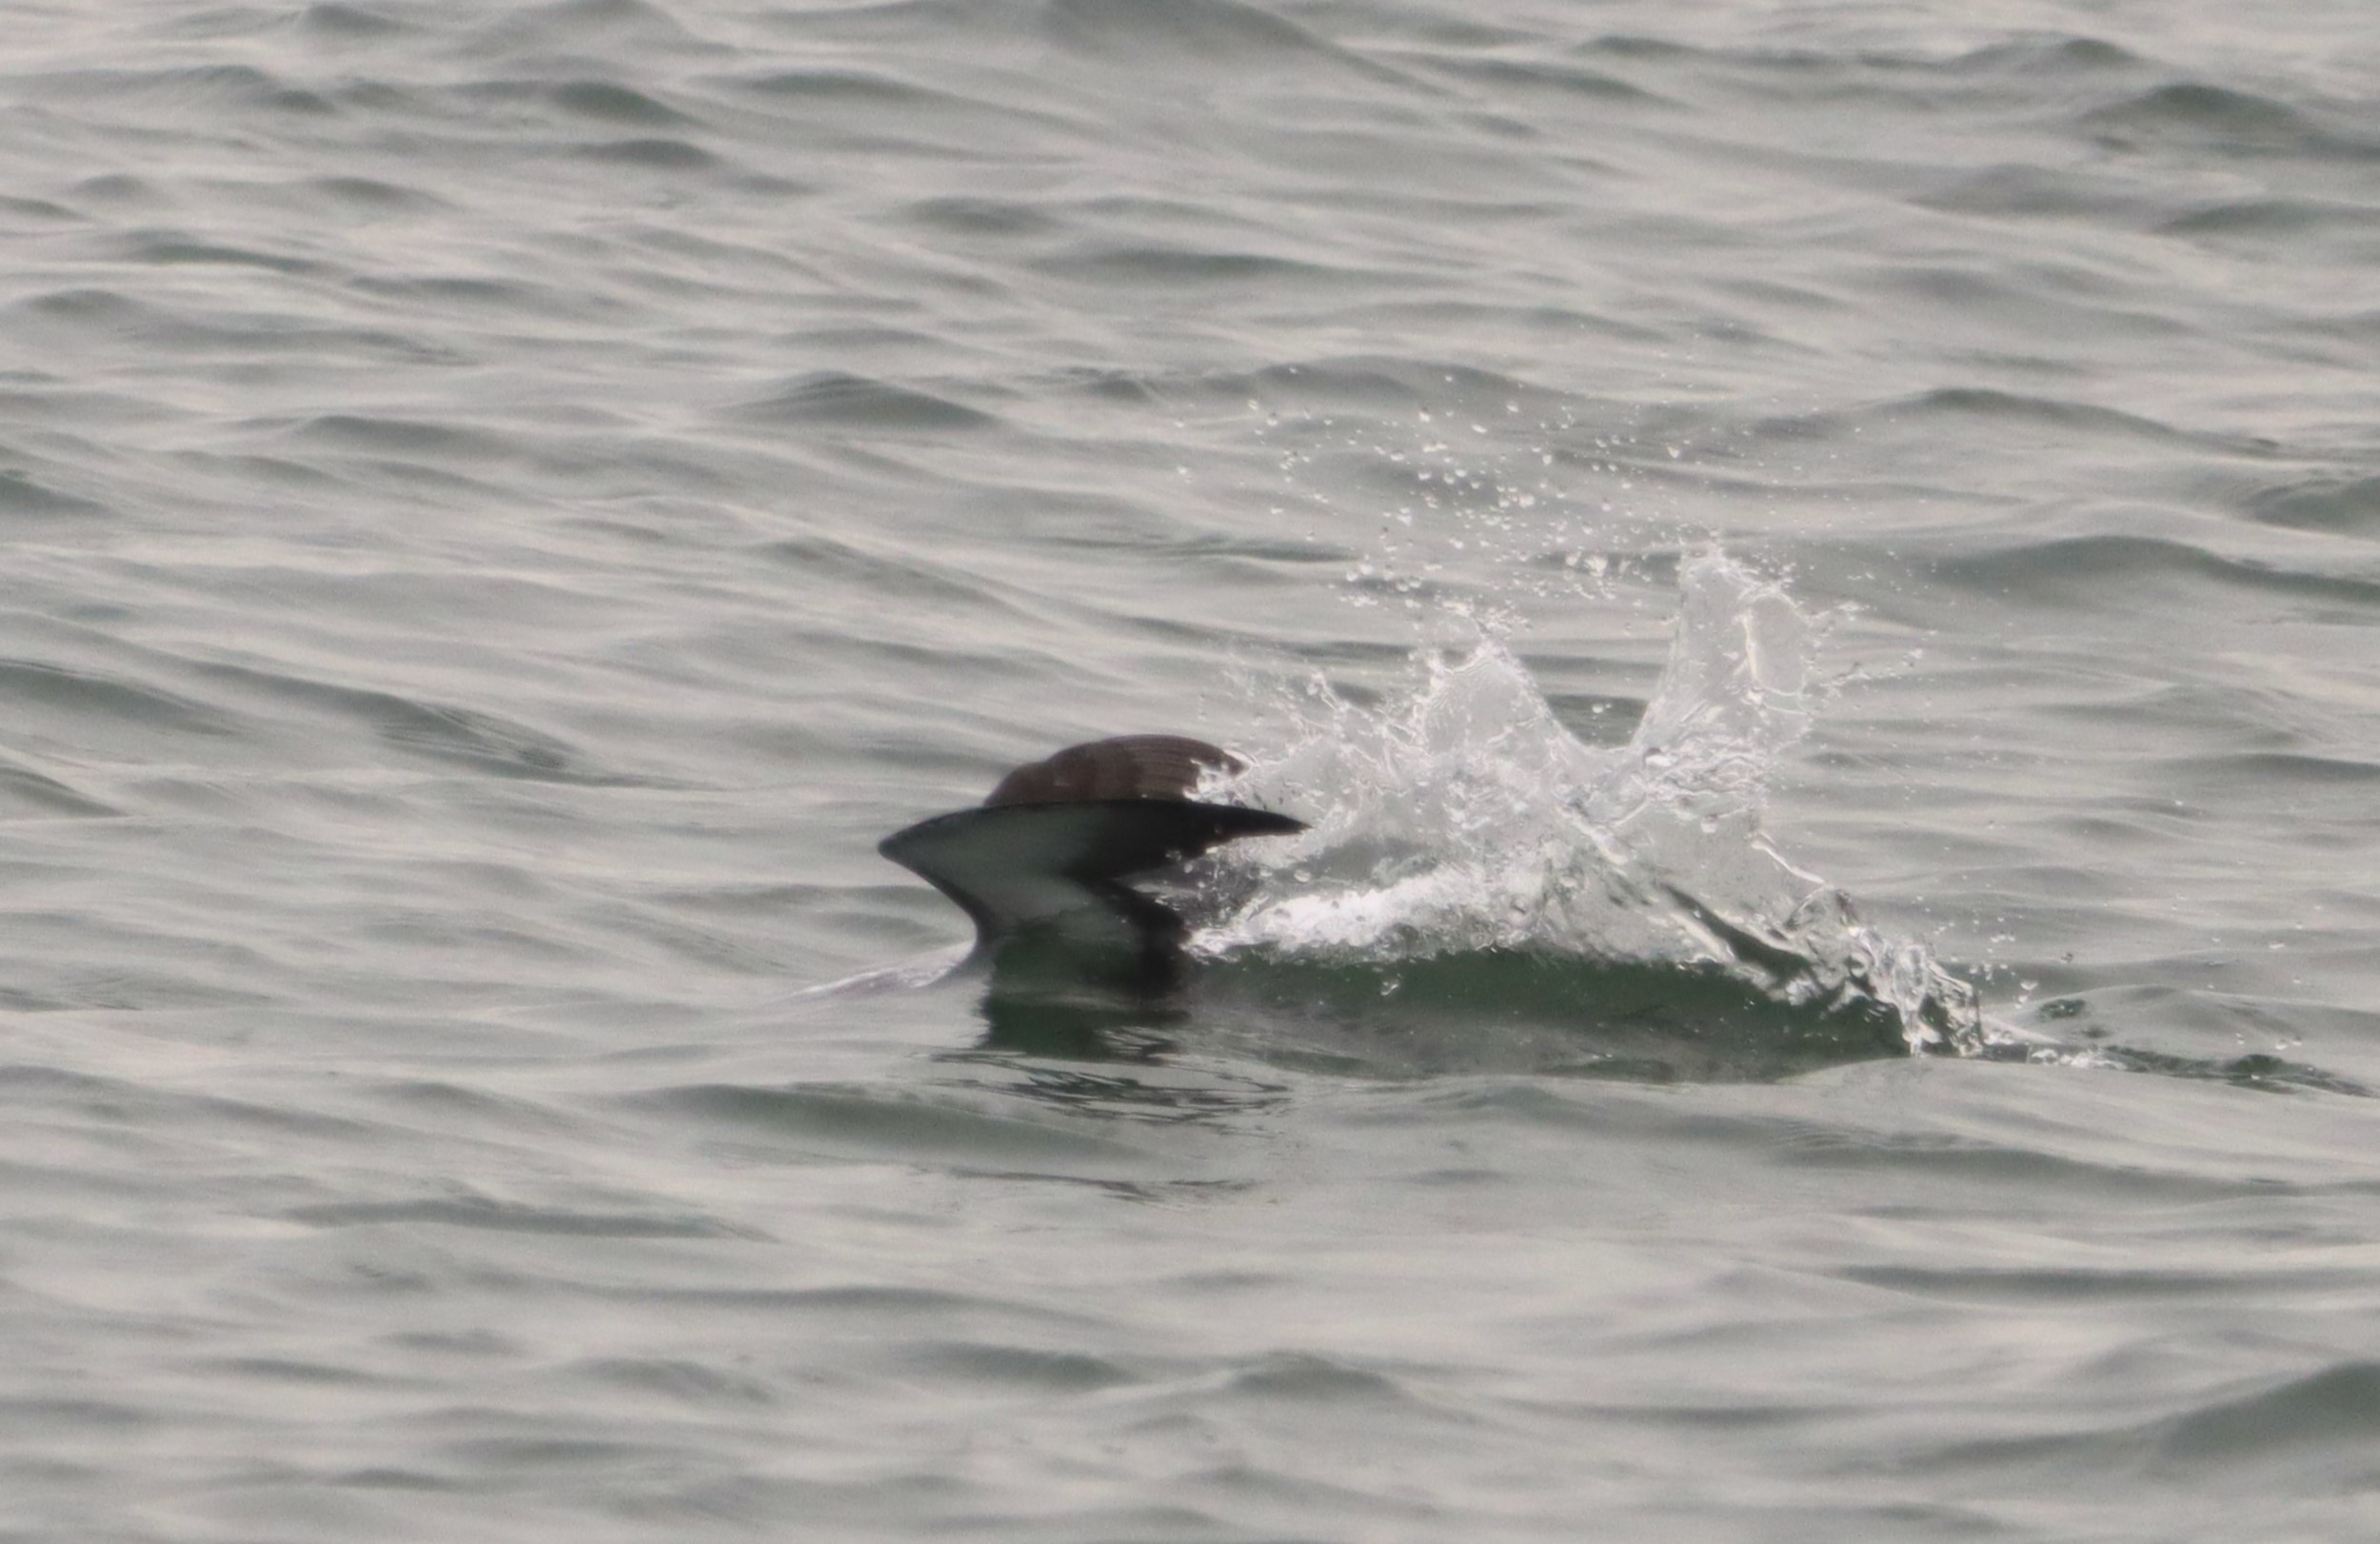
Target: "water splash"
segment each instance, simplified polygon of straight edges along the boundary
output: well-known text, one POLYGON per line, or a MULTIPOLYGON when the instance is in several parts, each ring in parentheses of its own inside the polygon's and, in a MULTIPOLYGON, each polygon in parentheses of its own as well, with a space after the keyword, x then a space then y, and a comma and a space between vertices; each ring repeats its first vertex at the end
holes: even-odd
POLYGON ((1411 690, 1377 710, 1352 703, 1318 681, 1305 685, 1291 743, 1243 775, 1236 791, 1310 819, 1306 836, 1232 859, 1257 884, 1192 941, 1195 951, 1217 958, 1251 951, 1301 961, 1397 966, 1473 953, 1723 971, 1776 1001, 1821 1014, 1890 1012, 1910 1049, 1978 1054, 1991 1044, 1971 985, 1938 965, 1921 944, 1890 938, 1861 921, 1844 894, 1783 858, 1760 828, 1771 778, 1809 729, 1819 694, 1811 675, 1817 630, 1781 587, 1709 549, 1683 564, 1679 617, 1666 667, 1636 735, 1620 748, 1589 747, 1561 725, 1532 674, 1499 636, 1486 632, 1460 653, 1429 653, 1411 690))

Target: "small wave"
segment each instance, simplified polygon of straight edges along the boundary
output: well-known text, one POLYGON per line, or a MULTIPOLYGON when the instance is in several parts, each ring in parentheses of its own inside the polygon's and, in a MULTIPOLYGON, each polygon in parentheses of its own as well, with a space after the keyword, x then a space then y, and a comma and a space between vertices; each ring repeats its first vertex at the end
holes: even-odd
POLYGON ((296 186, 308 197, 325 197, 364 209, 378 212, 417 212, 448 208, 446 201, 427 191, 369 177, 351 175, 334 175, 310 178, 296 186))
POLYGON ((2225 1083, 2234 1087, 2272 1093, 2307 1090, 2363 1099, 2375 1097, 2374 1090, 2324 1069, 2261 1052, 2231 1058, 2195 1058, 2118 1045, 2093 1046, 2080 1051, 2046 1045, 2019 1054, 2021 1046, 2007 1046, 2003 1059, 2058 1061, 2171 1077, 2188 1080, 2225 1083))
POLYGON ((463 459, 485 461, 508 459, 518 453, 515 445, 501 435, 450 424, 358 413, 336 413, 315 416, 290 426, 290 437, 334 447, 373 453, 431 456, 443 460, 463 459))
POLYGON ((2112 148, 2136 150, 2170 146, 2225 157, 2274 156, 2362 160, 2380 157, 2380 140, 2328 129, 2300 109, 2271 97, 2199 81, 2173 82, 2081 115, 2078 125, 2112 148))
POLYGON ((858 104, 889 108, 906 111, 932 109, 946 100, 942 92, 887 75, 844 69, 806 69, 773 72, 733 81, 738 88, 756 94, 800 101, 843 105, 858 104))
POLYGON ((547 101, 569 113, 600 122, 655 127, 687 126, 697 121, 637 89, 607 81, 577 80, 544 88, 547 101))
POLYGON ((369 296, 429 311, 450 311, 461 306, 514 319, 525 315, 585 322, 605 314, 609 302, 582 290, 508 276, 433 273, 389 277, 363 273, 350 282, 350 287, 369 296))
POLYGON ((2363 232, 2380 225, 2380 207, 2322 199, 2265 197, 2220 202, 2168 220, 2158 228, 2164 234, 2198 237, 2230 236, 2296 238, 2328 231, 2363 232))
POLYGON ((34 295, 9 303, 11 309, 29 311, 43 318, 112 326, 128 329, 158 317, 160 313, 119 290, 92 286, 78 286, 34 295))
POLYGON ((319 275, 325 271, 323 266, 307 260, 192 237, 176 230, 155 230, 130 232, 119 243, 123 257, 130 262, 162 266, 205 265, 255 267, 290 276, 319 275))
POLYGON ((0 211, 12 217, 48 224, 56 223, 81 223, 86 216, 63 205, 46 199, 0 194, 0 211))
POLYGON ((294 1208, 285 1214, 293 1220, 327 1229, 393 1224, 430 1224, 514 1233, 617 1238, 705 1238, 751 1236, 748 1231, 730 1227, 698 1216, 636 1213, 596 1213, 507 1202, 472 1195, 385 1202, 344 1202, 294 1208))
POLYGON ((213 737, 238 737, 247 727, 235 715, 149 685, 113 679, 97 673, 42 662, 0 659, 0 706, 14 714, 35 706, 86 719, 110 721, 142 728, 213 737))
POLYGON ((633 1393, 656 1395, 691 1406, 746 1409, 777 1403, 777 1396, 765 1380, 722 1370, 689 1358, 664 1357, 597 1356, 572 1363, 569 1373, 633 1393))
POLYGON ((218 1128, 228 1122, 250 1130, 326 1137, 347 1140, 377 1135, 377 1129, 365 1122, 293 1106, 181 1090, 138 1080, 33 1063, 0 1064, 0 1103, 37 1102, 53 1116, 65 1111, 103 1126, 151 1132, 179 1127, 218 1128))
POLYGON ((600 39, 615 47, 632 44, 660 49, 677 49, 699 42, 697 36, 664 9, 645 0, 560 0, 556 3, 493 10, 488 14, 495 18, 477 40, 482 50, 491 53, 552 49, 582 56, 600 39))
POLYGON ((110 511, 98 503, 50 487, 21 472, 0 469, 0 512, 12 517, 82 517, 105 515, 110 511))
POLYGON ((2007 422, 2096 437, 2114 434, 2171 443, 2203 445, 2225 449, 2251 451, 2266 448, 2261 443, 2237 441, 2194 433, 2140 415, 2087 403, 2010 392, 1985 387, 1942 387, 1871 410, 1878 416, 1954 414, 1974 419, 2007 422))
POLYGON ((411 701, 392 694, 352 691, 343 694, 344 702, 362 708, 382 738, 391 745, 507 777, 556 782, 612 784, 629 781, 589 769, 575 748, 555 737, 488 713, 411 701))
POLYGON ((163 207, 174 202, 155 182, 126 172, 110 172, 85 178, 72 185, 72 192, 80 197, 109 205, 163 207))
POLYGON ((968 575, 921 555, 878 552, 859 544, 817 533, 761 544, 751 550, 755 556, 845 584, 895 604, 950 606, 975 611, 1014 611, 1015 605, 986 580, 968 575))
POLYGON ((1044 259, 1034 265, 1041 270, 1067 278, 1101 283, 1148 286, 1298 284, 1341 289, 1367 277, 1356 271, 1319 263, 1257 252, 1215 250, 1137 244, 1086 248, 1044 259))
POLYGON ((647 136, 575 148, 571 153, 584 159, 672 171, 707 170, 723 165, 721 159, 710 151, 688 141, 670 137, 647 136))
POLYGON ((1574 65, 1529 59, 1455 57, 1428 60, 1429 67, 1441 74, 1493 88, 1552 92, 1562 97, 1583 97, 1601 102, 1674 105, 1656 94, 1617 76, 1574 65))
POLYGON ((2380 539, 2380 476, 2360 476, 2328 473, 2264 488, 2250 497, 2247 508, 2251 518, 2268 525, 2380 539))
POLYGON ((2015 74, 2029 77, 2107 71, 2142 65, 2141 57, 2114 43, 2087 36, 2053 35, 2013 39, 1971 49, 1945 60, 1928 62, 1928 68, 1957 74, 2015 74))
POLYGON ((966 237, 1046 235, 1062 228, 1061 222, 1030 204, 1008 199, 956 195, 924 199, 909 205, 904 211, 908 219, 966 237))
POLYGON ((2142 1303, 2181 1299, 2231 1300, 2239 1296, 2242 1283, 2239 1274, 2201 1270, 2046 1268, 1968 1268, 1894 1265, 1848 1267, 1836 1273, 1840 1278, 1902 1294, 1954 1303, 2006 1305, 2036 1305, 2076 1301, 2142 1303))
POLYGON ((1123 1142, 941 1099, 890 1095, 855 1086, 815 1085, 777 1088, 704 1083, 628 1097, 627 1103, 698 1122, 717 1134, 732 1132, 743 1141, 764 1138, 785 1144, 804 1156, 836 1155, 851 1158, 906 1158, 1009 1172, 1021 1165, 1139 1169, 1147 1156, 1123 1142))
POLYGON ((1142 1382, 1141 1378, 1111 1359, 1080 1352, 982 1342, 928 1341, 906 1352, 902 1361, 929 1376, 1001 1390, 1066 1395, 1092 1393, 1142 1382))
POLYGON ((2197 582, 2298 599, 2369 606, 2380 604, 2380 582, 2279 568, 2262 562, 2223 556, 2185 543, 2113 534, 2070 538, 1944 560, 1937 570, 1949 583, 1999 595, 2062 605, 2086 598, 2092 606, 2107 606, 2116 580, 2132 604, 2157 604, 2147 585, 2159 582, 2197 582))
POLYGON ((208 663, 200 671, 212 679, 335 714, 367 726, 390 747, 507 779, 594 786, 663 786, 663 781, 596 768, 578 747, 558 737, 486 711, 420 701, 400 694, 245 666, 208 663))
POLYGON ((2118 44, 2087 36, 2053 33, 2025 35, 1956 51, 1914 48, 1845 50, 1755 43, 1705 44, 1641 34, 1615 33, 1589 40, 1576 52, 1661 65, 1678 61, 1719 61, 1741 69, 1780 73, 1818 73, 1848 77, 1860 73, 1917 75, 1941 80, 1998 81, 2016 76, 2030 81, 2064 75, 2094 75, 2138 67, 2143 60, 2118 44))
POLYGON ((1654 61, 1669 61, 1696 58, 1710 51, 1682 41, 1645 34, 1613 33, 1592 39, 1578 46, 1577 51, 1589 54, 1605 54, 1622 58, 1654 61))
POLYGON ((2156 1433, 2158 1456, 2171 1462, 2189 1465, 2195 1473, 2293 1455, 2309 1458, 2344 1452, 2365 1454, 2380 1435, 2380 1363, 2365 1360, 2339 1363, 2273 1387, 2211 1404, 2164 1422, 2156 1433))
POLYGON ((1094 117, 1065 110, 1045 95, 1013 88, 983 92, 977 78, 964 90, 902 73, 838 67, 812 68, 713 77, 716 88, 744 98, 740 106, 800 121, 805 139, 826 134, 830 143, 863 153, 914 153, 970 158, 991 144, 1008 143, 1021 134, 1058 134, 1086 144, 1099 143, 1109 129, 1094 117))
POLYGON ((2309 131, 2303 116, 2289 106, 2270 98, 2201 82, 2177 82, 2164 85, 2112 106, 2092 110, 2085 121, 2103 128, 2134 129, 2163 128, 2194 129, 2220 136, 2237 146, 2265 142, 2302 140, 2309 131))
POLYGON ((2297 752, 2259 751, 2198 757, 2167 765, 2176 782, 2196 781, 2214 790, 2235 789, 2243 786, 2296 788, 2345 787, 2360 795, 2380 781, 2380 762, 2297 752))
POLYGON ((2045 168, 2013 162, 1956 172, 1911 198, 1920 207, 1969 216, 2073 219, 2099 225, 2120 216, 2152 226, 2168 207, 2166 202, 2104 173, 2077 168, 2045 168))
POLYGON ((0 820, 16 819, 103 818, 122 813, 111 806, 84 794, 65 782, 32 769, 0 761, 0 820))
POLYGON ((1053 0, 1044 10, 1044 25, 1053 41, 1071 49, 1154 61, 1171 57, 1249 66, 1305 64, 1319 59, 1355 63, 1354 57, 1300 25, 1267 10, 1234 0, 1053 0))
POLYGON ((1276 423, 1297 414, 1313 421, 1341 414, 1377 413, 1406 416, 1452 392, 1465 400, 1497 402, 1551 419, 1560 415, 1562 395, 1533 381, 1449 360, 1388 354, 1329 355, 1246 370, 1159 371, 1115 368, 1075 368, 1058 376, 1080 390, 1114 400, 1184 405, 1220 412, 1259 405, 1276 423))
POLYGON ((336 113, 339 109, 318 93, 290 86, 265 69, 248 64, 216 64, 159 69, 94 69, 65 70, 25 78, 22 84, 35 95, 69 99, 112 99, 128 103, 149 101, 178 109, 206 106, 301 113, 311 117, 336 113))
POLYGON ((1279 1352, 1264 1356, 1232 1374, 1227 1386, 1232 1395, 1256 1396, 1265 1400, 1324 1405, 1393 1403, 1413 1397, 1399 1381, 1380 1372, 1313 1353, 1279 1352))
POLYGON ((328 40, 375 40, 413 30, 413 25, 379 10, 358 6, 321 0, 305 8, 296 20, 296 29, 303 34, 328 40))
POLYGON ((992 415, 940 396, 878 380, 827 370, 800 377, 769 396, 745 403, 734 410, 737 417, 759 423, 806 424, 893 432, 942 432, 982 427, 999 422, 992 415))
MULTIPOLYGON (((2338 1478, 2359 1467, 2380 1427, 2380 1362, 2339 1360, 2293 1377, 2243 1391, 2237 1385, 2191 1408, 2146 1423, 2074 1427, 2051 1433, 1953 1442, 1926 1461, 1961 1472, 2014 1470, 2039 1485, 2045 1474, 2095 1486, 2115 1473, 2148 1474, 2161 1484, 2205 1493, 2251 1483, 2259 1495, 2346 1495, 2358 1488, 2338 1478)), ((2296 1536, 2347 1537, 2356 1529, 2290 1530, 2296 1536)), ((2071 1306, 2083 1293, 2049 1297, 2051 1305, 2071 1306)))

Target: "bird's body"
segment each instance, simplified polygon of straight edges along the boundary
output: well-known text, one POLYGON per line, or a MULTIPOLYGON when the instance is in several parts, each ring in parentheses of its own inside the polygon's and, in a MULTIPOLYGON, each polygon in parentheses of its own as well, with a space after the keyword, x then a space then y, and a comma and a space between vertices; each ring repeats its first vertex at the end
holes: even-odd
POLYGON ((1087 955, 1125 958, 1152 976, 1170 969, 1185 929, 1176 911, 1124 881, 1163 870, 1237 838, 1301 832, 1304 823, 1277 812, 1191 798, 1208 773, 1240 771, 1244 764, 1218 746, 1179 736, 1130 736, 1073 746, 1008 773, 982 806, 931 818, 894 833, 879 844, 883 855, 918 874, 966 911, 978 929, 977 954, 994 953, 1015 940, 1053 944, 1087 955))

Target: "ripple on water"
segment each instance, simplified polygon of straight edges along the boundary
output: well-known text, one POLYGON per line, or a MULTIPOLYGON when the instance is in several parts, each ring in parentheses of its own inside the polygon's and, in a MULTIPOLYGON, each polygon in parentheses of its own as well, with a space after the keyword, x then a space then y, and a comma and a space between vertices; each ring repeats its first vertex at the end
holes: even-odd
POLYGON ((19 727, 30 727, 49 719, 51 732, 67 742, 88 744, 92 736, 123 731, 144 736, 160 732, 220 739, 241 738, 252 733, 254 725, 242 715, 151 685, 93 671, 37 661, 0 659, 0 703, 6 703, 19 727))
POLYGON ((580 747, 562 738, 492 712, 419 701, 402 694, 354 686, 283 672, 210 663, 201 673, 365 725, 390 747, 438 762, 513 780, 590 786, 647 787, 670 785, 664 781, 601 768, 580 747))
POLYGON ((2380 1362, 2343 1361, 2296 1378, 2211 1403, 2153 1426, 2157 1457, 2179 1474, 2207 1477, 2208 1470, 2278 1467, 2321 1470, 2332 1480, 2352 1480, 2368 1486, 2380 1481, 2380 1362))
POLYGON ((2380 477, 2348 472, 2324 472, 2259 488, 2247 499, 2247 512, 2257 522, 2275 525, 2380 541, 2380 477))
POLYGON ((735 417, 748 423, 776 426, 804 425, 895 433, 936 434, 990 428, 1000 421, 991 413, 922 390, 835 370, 803 375, 764 397, 748 400, 732 410, 735 417))
POLYGON ((1269 1354, 1229 1375, 1227 1385, 1229 1393, 1267 1402, 1392 1404, 1406 1401, 1410 1396, 1400 1381, 1380 1372, 1313 1353, 1281 1352, 1269 1354))
POLYGON ((123 813, 118 808, 76 790, 67 782, 13 762, 0 761, 0 820, 22 819, 76 819, 111 817, 123 813))
POLYGON ((614 82, 595 79, 582 79, 536 87, 549 103, 570 113, 600 122, 660 127, 689 125, 699 121, 640 90, 614 82))
POLYGON ((2220 1498, 2240 1498, 2235 1487, 2248 1483, 2272 1506, 2283 1496, 2309 1503, 2350 1495, 2380 1481, 2380 1467, 2370 1456, 2380 1434, 2380 1366, 2367 1360, 2343 1360, 2286 1379, 2226 1379, 2223 1388, 2188 1408, 2148 1422, 2088 1426, 2071 1423, 2053 1433, 1947 1444, 1911 1461, 1930 1471, 2019 1475, 2027 1485, 2052 1491, 2096 1489, 2113 1475, 2152 1476, 2157 1484, 2220 1498))
POLYGON ((602 1238, 710 1238, 753 1237, 752 1231, 699 1216, 581 1211, 504 1201, 488 1197, 452 1196, 396 1201, 351 1201, 291 1208, 284 1216, 319 1228, 347 1228, 400 1224, 427 1224, 506 1233, 602 1238))
POLYGON ((854 541, 813 533, 771 542, 752 549, 756 557, 795 566, 806 575, 829 576, 894 604, 956 608, 985 620, 1017 615, 1020 604, 987 580, 918 553, 879 551, 854 541))
POLYGON ((336 42, 375 41, 417 31, 418 28, 404 18, 377 9, 327 0, 315 0, 301 10, 294 25, 301 33, 336 42))
POLYGON ((105 505, 48 485, 20 471, 0 468, 0 511, 13 519, 41 517, 74 518, 105 517, 111 512, 105 505))
POLYGON ((2050 429, 2079 440, 2102 445, 2112 438, 2133 438, 2168 445, 2188 445, 2232 453, 2254 454, 2271 450, 2270 442, 2191 431, 2135 413, 2092 404, 1983 387, 1936 387, 1910 399, 1866 410, 1866 418, 1891 418, 1905 414, 1922 418, 1962 417, 1991 425, 2020 426, 2032 431, 2050 429))
POLYGON ((722 157, 687 140, 660 136, 644 136, 573 148, 571 154, 590 161, 674 173, 713 170, 726 165, 722 157))
POLYGON ((1936 570, 1946 582, 2025 604, 2104 609, 2118 598, 2128 607, 2146 610, 2211 586, 2313 604, 2348 604, 2362 609, 2380 604, 2380 581, 2287 568, 2267 560, 2221 555, 2186 542, 2109 533, 2037 543, 1946 558, 1936 570))
POLYGON ((1139 69, 1160 69, 1170 60, 1266 69, 1309 69, 1319 64, 1370 69, 1356 56, 1284 15, 1236 0, 1055 0, 1041 10, 1041 26, 1052 39, 1069 49, 1126 60, 1139 69))
POLYGON ((2272 97, 2201 81, 2177 81, 2079 114, 2076 126, 2117 149, 2181 148, 2225 158, 2285 157, 2359 161, 2380 158, 2380 138, 2330 129, 2295 107, 2272 97))
POLYGON ((597 1356, 572 1364, 566 1371, 615 1389, 659 1396, 678 1404, 731 1410, 746 1410, 780 1403, 780 1392, 764 1379, 722 1369, 687 1358, 597 1356))
POLYGON ((925 1376, 961 1384, 1003 1392, 1069 1395, 1090 1394, 1141 1383, 1143 1376, 1106 1357, 1081 1352, 993 1342, 922 1340, 902 1350, 899 1363, 925 1376))
POLYGON ((748 1144, 760 1138, 792 1156, 872 1159, 905 1157, 941 1165, 1013 1172, 1021 1165, 1040 1170, 1133 1175, 1148 1170, 1155 1156, 1125 1142, 1050 1121, 1003 1115, 949 1099, 826 1085, 776 1089, 707 1083, 630 1096, 624 1103, 699 1122, 704 1134, 748 1144))
POLYGON ((317 276, 335 271, 315 261, 197 237, 177 229, 158 228, 125 231, 116 240, 117 250, 126 261, 162 266, 199 265, 258 268, 288 276, 317 276))
POLYGON ((210 112, 257 110, 319 117, 335 115, 338 109, 317 92, 292 86, 274 73, 254 65, 227 63, 144 69, 91 69, 61 70, 30 78, 34 93, 57 101, 105 101, 117 110, 129 108, 169 110, 187 122, 202 119, 210 112))

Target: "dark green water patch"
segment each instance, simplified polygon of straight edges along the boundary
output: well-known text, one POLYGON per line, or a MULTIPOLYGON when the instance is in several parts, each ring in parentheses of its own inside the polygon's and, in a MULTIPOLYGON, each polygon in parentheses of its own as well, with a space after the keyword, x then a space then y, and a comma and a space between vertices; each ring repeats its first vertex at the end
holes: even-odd
POLYGON ((1716 965, 1662 961, 1620 961, 1490 950, 1398 961, 1329 963, 1244 956, 1207 966, 1195 986, 1195 1018, 1218 1020, 1263 1059, 1355 1076, 1411 1077, 1498 1071, 1651 1082, 1768 1080, 1853 1061, 1907 1057, 1910 1050, 1899 1014, 1888 1004, 1860 997, 1810 1004, 1782 1000, 1716 965))

